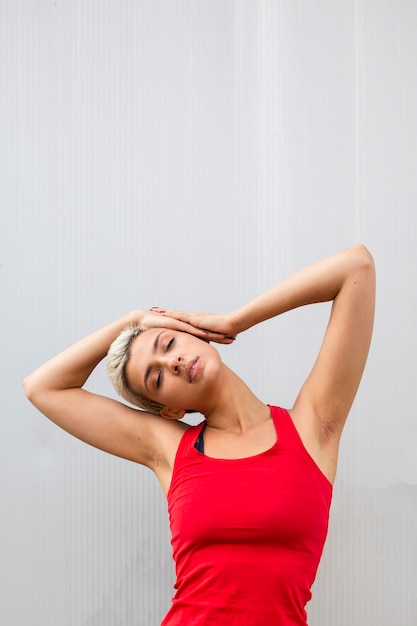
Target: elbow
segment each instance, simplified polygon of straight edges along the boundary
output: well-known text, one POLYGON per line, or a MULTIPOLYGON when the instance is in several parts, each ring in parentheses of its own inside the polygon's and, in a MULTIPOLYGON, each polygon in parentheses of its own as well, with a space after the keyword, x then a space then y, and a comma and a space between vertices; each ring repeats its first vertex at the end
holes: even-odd
POLYGON ((372 308, 375 304, 376 282, 376 277, 375 266, 373 258, 367 247, 361 244, 358 244, 350 248, 350 260, 346 269, 346 277, 345 284, 348 289, 353 286, 355 287, 355 293, 358 294, 358 288, 361 294, 360 298, 362 308, 365 304, 365 298, 372 298, 372 308))
POLYGON ((355 274, 358 270, 365 275, 366 274, 374 280, 375 274, 375 265, 373 257, 369 250, 365 245, 361 244, 355 244, 350 250, 352 257, 352 269, 355 274))
POLYGON ((36 390, 36 386, 34 383, 31 374, 24 379, 22 384, 24 392, 26 396, 30 402, 35 403, 36 390))
POLYGON ((30 376, 29 376, 25 378, 24 379, 22 383, 23 389, 26 396, 29 400, 31 400, 32 392, 32 387, 30 381, 30 376))
POLYGON ((354 254, 356 259, 360 262, 361 265, 372 267, 374 266, 374 262, 373 257, 371 253, 367 247, 363 244, 360 243, 355 245, 351 249, 354 254))

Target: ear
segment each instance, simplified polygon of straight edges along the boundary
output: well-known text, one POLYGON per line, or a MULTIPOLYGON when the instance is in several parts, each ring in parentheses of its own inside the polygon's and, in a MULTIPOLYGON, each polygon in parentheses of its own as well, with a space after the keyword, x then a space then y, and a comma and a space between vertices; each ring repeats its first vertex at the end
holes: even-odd
POLYGON ((177 409, 170 407, 163 407, 160 411, 160 415, 163 417, 170 419, 180 419, 185 416, 186 411, 183 409, 177 409))

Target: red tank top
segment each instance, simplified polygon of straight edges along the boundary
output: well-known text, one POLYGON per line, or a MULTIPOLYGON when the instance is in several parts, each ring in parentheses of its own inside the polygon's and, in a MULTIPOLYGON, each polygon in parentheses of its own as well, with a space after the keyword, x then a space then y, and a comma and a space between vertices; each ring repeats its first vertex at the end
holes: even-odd
POLYGON ((228 460, 210 458, 195 449, 194 444, 204 425, 189 428, 183 436, 177 452, 168 500, 173 552, 177 573, 176 592, 171 608, 160 626, 307 626, 305 606, 309 599, 327 532, 332 486, 305 449, 288 412, 282 408, 270 407, 277 433, 277 442, 266 452, 248 458, 228 460))

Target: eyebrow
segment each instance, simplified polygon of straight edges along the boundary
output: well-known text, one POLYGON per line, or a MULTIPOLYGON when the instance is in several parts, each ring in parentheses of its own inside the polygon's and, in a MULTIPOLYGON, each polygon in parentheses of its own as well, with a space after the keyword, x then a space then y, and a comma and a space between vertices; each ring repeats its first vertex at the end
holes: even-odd
MULTIPOLYGON (((147 384, 147 381, 152 370, 152 365, 149 365, 146 370, 144 378, 144 385, 147 391, 149 391, 147 384)), ((152 353, 155 354, 158 348, 159 340, 161 334, 165 331, 161 331, 155 338, 154 343, 153 341, 152 353)))

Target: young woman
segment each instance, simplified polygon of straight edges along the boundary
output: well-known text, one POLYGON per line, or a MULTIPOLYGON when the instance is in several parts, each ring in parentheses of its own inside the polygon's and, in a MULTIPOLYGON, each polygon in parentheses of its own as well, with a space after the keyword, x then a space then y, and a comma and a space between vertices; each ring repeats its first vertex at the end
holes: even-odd
POLYGON ((370 344, 374 312, 375 277, 372 257, 364 246, 357 245, 326 258, 290 276, 250 303, 228 314, 218 315, 161 310, 135 311, 76 343, 31 374, 23 383, 27 396, 40 411, 71 434, 105 451, 145 465, 153 470, 167 495, 177 576, 175 598, 162 625, 306 626, 305 603, 308 603, 327 532, 328 517, 341 433, 362 376, 370 344), (300 306, 332 300, 332 310, 319 354, 291 409, 265 405, 232 370, 225 365, 211 342, 230 343, 242 332, 259 323, 300 306), (140 412, 117 401, 90 393, 82 388, 93 370, 109 351, 108 372, 117 390, 131 402, 145 409, 140 412), (193 428, 178 420, 189 410, 200 411, 206 420, 193 428))

